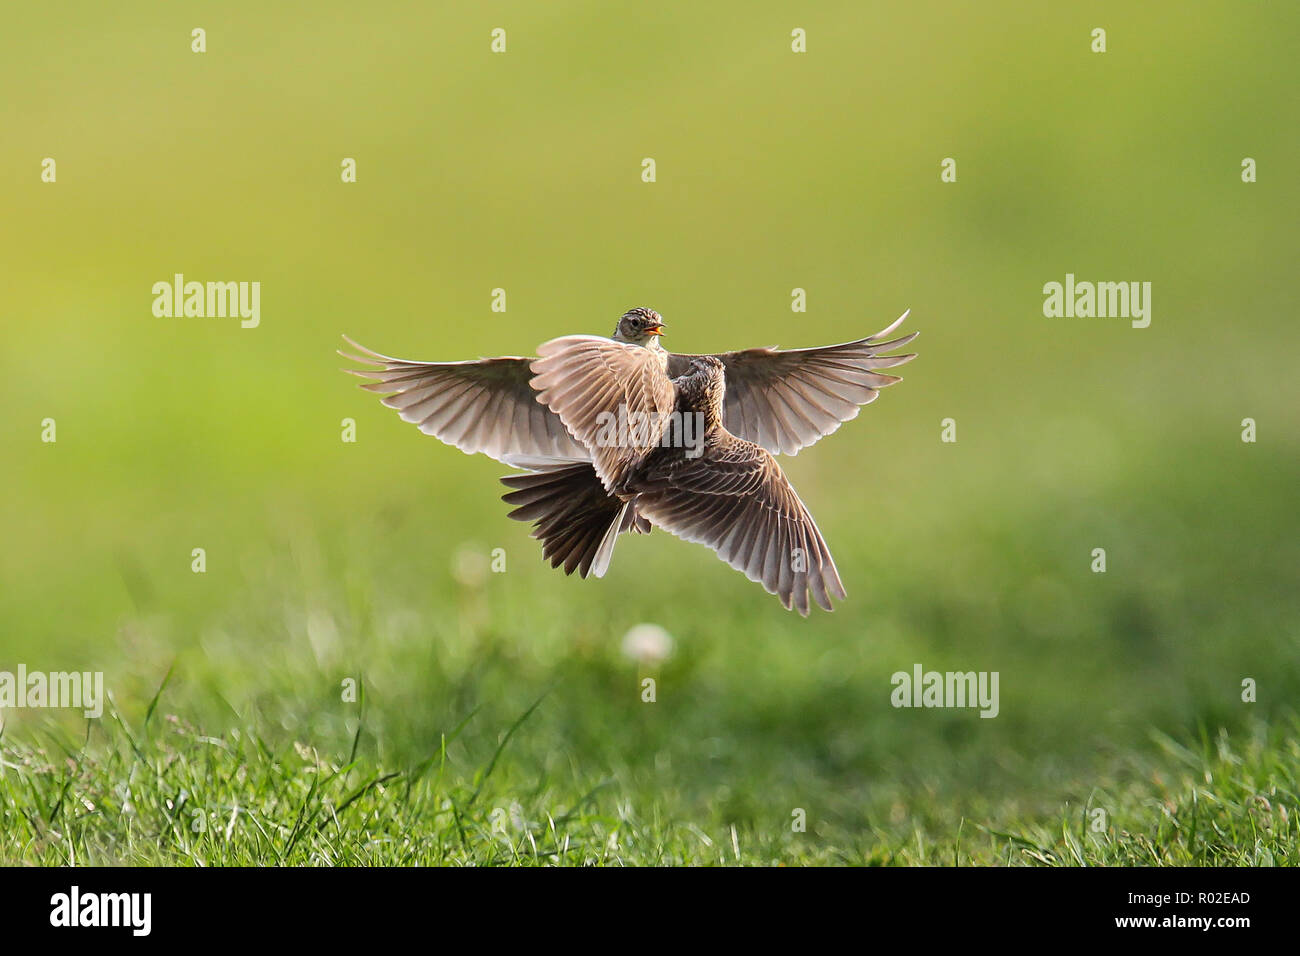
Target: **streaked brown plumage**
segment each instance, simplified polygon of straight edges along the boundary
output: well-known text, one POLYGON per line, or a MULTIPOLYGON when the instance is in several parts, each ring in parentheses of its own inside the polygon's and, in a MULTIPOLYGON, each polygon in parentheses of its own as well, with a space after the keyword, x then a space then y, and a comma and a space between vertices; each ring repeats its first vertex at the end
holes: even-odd
POLYGON ((604 576, 619 534, 658 526, 683 539, 707 544, 723 559, 806 616, 810 599, 828 610, 845 593, 831 555, 815 523, 772 455, 796 453, 851 419, 885 387, 901 379, 879 371, 909 362, 915 355, 880 355, 910 342, 917 333, 883 341, 908 315, 873 336, 836 346, 786 351, 764 348, 711 355, 668 354, 658 343, 664 323, 652 309, 625 312, 612 339, 571 335, 544 343, 537 359, 512 357, 453 363, 408 362, 371 352, 348 340, 362 354, 345 356, 381 368, 348 372, 377 380, 362 387, 387 395, 383 401, 422 430, 469 453, 480 452, 530 472, 503 478, 514 519, 532 521, 546 558, 569 573, 604 576), (601 429, 616 409, 647 418, 652 427, 610 443, 601 429), (701 416, 705 426, 695 448, 683 446, 678 421, 682 414, 701 416))

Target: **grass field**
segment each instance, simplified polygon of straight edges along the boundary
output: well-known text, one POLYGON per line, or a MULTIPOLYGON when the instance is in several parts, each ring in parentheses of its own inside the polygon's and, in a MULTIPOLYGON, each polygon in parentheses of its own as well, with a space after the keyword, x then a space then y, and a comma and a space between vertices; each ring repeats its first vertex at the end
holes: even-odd
POLYGON ((242 1, 199 13, 129 3, 99 10, 21 9, 0 42, 0 127, 4 337, 0 358, 0 671, 101 671, 110 698, 98 720, 69 709, 0 709, 0 864, 766 864, 1295 865, 1300 862, 1300 548, 1294 160, 1300 149, 1292 49, 1300 14, 1286 6, 1093 4, 1084 12, 1021 4, 822 5, 807 18, 777 3, 612 8, 593 2, 266 10, 242 1), (829 344, 876 332, 908 307, 920 356, 862 416, 783 465, 829 541, 850 596, 835 612, 801 620, 705 550, 660 533, 620 541, 609 577, 581 582, 552 571, 498 498, 504 467, 425 438, 339 372, 340 333, 387 354, 446 360, 520 353, 565 332, 608 333, 623 309, 657 307, 678 351, 829 344), (261 322, 153 316, 151 286, 180 272, 197 280, 261 281, 261 322), (1042 287, 1065 278, 1153 282, 1152 322, 1044 317, 1042 287), (999 673, 999 712, 892 707, 892 674, 924 670, 999 673), (643 622, 665 628, 673 647, 662 661, 625 654, 624 635, 643 622), (207 25, 207 53, 190 52, 190 28, 207 25), (1108 28, 1109 52, 1091 53, 1089 30, 1108 28), (490 30, 505 25, 509 52, 490 53, 490 30), (357 183, 340 182, 341 158, 357 158, 357 183), (807 28, 808 53, 790 52, 794 26, 807 28), (1258 160, 1258 182, 1241 181, 1242 157, 1258 160), (57 158, 57 182, 41 182, 42 158, 57 158), (940 182, 943 158, 957 158, 957 182, 940 182), (808 312, 791 312, 792 289, 807 290, 808 312))

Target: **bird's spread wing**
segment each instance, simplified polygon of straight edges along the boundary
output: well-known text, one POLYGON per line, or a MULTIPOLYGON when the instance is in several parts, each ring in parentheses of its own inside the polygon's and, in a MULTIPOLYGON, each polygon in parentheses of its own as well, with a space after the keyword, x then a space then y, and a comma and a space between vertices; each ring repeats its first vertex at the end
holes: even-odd
MULTIPOLYGON (((725 367, 724 425, 733 435, 758 444, 775 454, 794 454, 838 428, 840 424, 857 416, 860 407, 876 399, 879 389, 901 380, 876 370, 900 366, 916 356, 879 354, 909 344, 918 332, 883 342, 908 316, 906 312, 895 323, 872 336, 840 345, 794 350, 759 348, 718 354, 725 367)), ((686 371, 691 355, 670 355, 668 372, 673 378, 686 371)))
POLYGON ((471 454, 480 452, 506 464, 526 467, 535 460, 589 460, 586 449, 572 437, 556 414, 538 402, 530 383, 529 358, 506 357, 447 363, 435 363, 401 360, 370 351, 347 338, 356 355, 340 351, 347 359, 379 368, 346 370, 353 374, 376 381, 361 387, 384 395, 383 404, 397 410, 403 420, 417 424, 422 431, 471 454))
POLYGON ((771 454, 753 443, 727 436, 719 444, 707 446, 704 455, 693 459, 678 457, 663 468, 649 467, 633 489, 640 492, 634 500, 637 511, 656 525, 685 540, 706 544, 723 560, 778 597, 787 609, 793 605, 803 616, 809 612, 809 594, 823 609, 832 610, 831 598, 845 598, 845 592, 830 552, 815 522, 771 454))
POLYGON ((674 388, 662 368, 661 357, 648 349, 593 336, 573 335, 550 340, 538 348, 539 358, 532 362, 532 387, 538 392, 538 401, 555 412, 582 446, 586 448, 605 489, 613 490, 660 440, 675 404, 674 388))

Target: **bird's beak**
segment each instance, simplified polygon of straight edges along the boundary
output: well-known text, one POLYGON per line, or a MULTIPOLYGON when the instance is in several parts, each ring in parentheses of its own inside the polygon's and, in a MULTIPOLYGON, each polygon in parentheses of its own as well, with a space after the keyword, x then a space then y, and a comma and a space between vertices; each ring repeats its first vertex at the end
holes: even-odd
POLYGON ((661 336, 665 333, 661 330, 665 327, 662 323, 660 324, 646 329, 647 334, 654 336, 661 336))

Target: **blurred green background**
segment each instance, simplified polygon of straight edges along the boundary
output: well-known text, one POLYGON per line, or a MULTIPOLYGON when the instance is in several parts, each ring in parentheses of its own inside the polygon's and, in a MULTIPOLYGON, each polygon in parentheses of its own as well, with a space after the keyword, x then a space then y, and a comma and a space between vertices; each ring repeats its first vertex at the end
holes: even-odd
MULTIPOLYGON (((695 825, 787 830, 791 806, 810 809, 810 834, 911 833, 1000 807, 1033 815, 1083 798, 1104 765, 1148 750, 1153 728, 1179 738, 1279 721, 1300 696, 1297 477, 1300 462, 1295 273, 1299 88, 1293 58, 1300 11, 1288 4, 819 3, 608 4, 593 2, 29 5, 10 11, 0 44, 0 215, 4 496, 0 496, 0 669, 101 669, 121 711, 138 716, 174 663, 162 707, 218 735, 235 726, 347 756, 359 709, 338 699, 340 680, 358 676, 367 690, 361 752, 383 766, 420 759, 477 707, 446 769, 471 780, 513 720, 550 687, 503 757, 494 785, 560 801, 609 780, 600 800, 695 825), (606 580, 578 581, 552 571, 498 498, 503 467, 427 439, 339 372, 340 332, 389 355, 440 360, 523 353, 556 334, 609 333, 622 310, 658 308, 677 351, 829 344, 873 333, 909 307, 920 356, 862 416, 784 466, 826 535, 850 594, 839 610, 801 620, 705 550, 660 534, 622 541, 606 580), (927 669, 1001 672, 1001 715, 891 709, 889 676, 920 661, 927 669), (1042 286, 1070 272, 1080 279, 1153 282, 1153 322, 1044 318, 1042 286), (153 317, 151 285, 179 272, 194 280, 261 281, 261 321, 153 317), (620 640, 639 621, 663 625, 677 645, 648 706, 620 640), (475 555, 505 549, 508 572, 475 574, 475 555), (488 52, 493 27, 507 29, 508 53, 488 52), (358 183, 339 182, 342 158, 357 159, 358 183), (40 182, 41 158, 57 159, 57 184, 40 182), (1244 677, 1259 680, 1258 703, 1240 702, 1244 677), (808 313, 791 314, 792 288, 807 289, 808 313), (1242 157, 1258 160, 1258 183, 1241 182, 1242 157), (191 28, 207 29, 207 53, 191 53, 191 28), (807 54, 790 52, 792 28, 807 30, 807 54), (1092 28, 1107 29, 1107 53, 1090 52, 1092 28), (939 182, 944 157, 957 159, 957 183, 939 182), (190 572, 194 547, 207 549, 207 574, 190 572), (1107 549, 1108 573, 1090 573, 1095 547, 1107 549), (952 417, 959 441, 940 443, 940 420, 952 417), (357 443, 340 441, 342 418, 357 420, 357 443), (657 183, 641 182, 642 158, 657 160, 657 183), (57 444, 40 442, 44 418, 57 420, 57 444), (489 310, 495 287, 507 290, 508 312, 489 310), (1245 417, 1258 422, 1258 442, 1240 441, 1245 417)), ((51 716, 6 713, 10 738, 51 716)))

